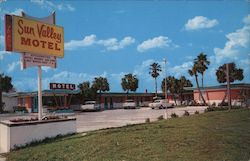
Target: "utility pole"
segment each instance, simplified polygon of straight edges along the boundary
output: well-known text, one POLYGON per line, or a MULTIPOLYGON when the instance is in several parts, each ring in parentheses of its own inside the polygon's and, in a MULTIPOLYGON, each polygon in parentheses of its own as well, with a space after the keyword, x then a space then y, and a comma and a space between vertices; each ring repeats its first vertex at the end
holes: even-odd
POLYGON ((231 97, 230 84, 229 69, 229 65, 227 62, 226 66, 226 70, 227 80, 227 97, 228 101, 229 111, 231 108, 231 97))
POLYGON ((164 90, 166 102, 168 102, 167 95, 167 86, 166 73, 166 60, 164 57, 163 62, 164 60, 164 66, 165 64, 164 68, 164 72, 165 82, 164 81, 165 85, 165 90, 164 90))
MULTIPOLYGON (((167 94, 167 85, 166 72, 166 59, 165 58, 163 59, 164 63, 164 71, 165 83, 164 81, 165 85, 165 89, 164 90, 166 103, 168 103, 167 94)), ((167 113, 167 108, 166 106, 165 115, 165 119, 167 119, 168 118, 167 113)))

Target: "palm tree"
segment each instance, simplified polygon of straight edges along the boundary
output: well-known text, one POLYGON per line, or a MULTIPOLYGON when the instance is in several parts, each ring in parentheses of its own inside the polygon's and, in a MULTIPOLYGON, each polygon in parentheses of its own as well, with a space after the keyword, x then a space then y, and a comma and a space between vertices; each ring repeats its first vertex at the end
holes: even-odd
POLYGON ((94 80, 92 84, 92 87, 98 91, 99 91, 99 94, 101 94, 101 92, 109 91, 109 84, 107 80, 107 78, 100 77, 96 77, 95 79, 94 77, 94 80))
POLYGON ((198 58, 194 59, 195 63, 197 63, 197 72, 201 74, 202 76, 202 88, 204 88, 204 72, 209 68, 207 67, 210 63, 211 62, 207 60, 207 55, 203 53, 201 53, 196 57, 198 58))
POLYGON ((198 71, 199 65, 198 64, 194 62, 194 64, 192 68, 193 69, 189 69, 188 72, 190 76, 195 76, 195 79, 196 83, 200 96, 201 97, 204 104, 205 104, 205 100, 202 94, 199 86, 198 77, 198 71))
POLYGON ((80 90, 81 94, 87 93, 86 92, 90 87, 90 82, 89 81, 85 81, 85 82, 79 84, 78 87, 80 90))
POLYGON ((78 86, 78 87, 80 91, 80 95, 79 96, 82 104, 84 101, 84 100, 87 96, 88 91, 90 87, 90 82, 88 81, 87 81, 80 83, 78 86))
POLYGON ((166 78, 167 84, 167 90, 169 90, 169 92, 173 95, 173 99, 174 99, 176 105, 176 95, 178 95, 178 96, 181 100, 181 105, 183 100, 184 87, 191 87, 193 86, 190 80, 188 80, 183 76, 180 77, 180 79, 177 79, 173 76, 167 76, 169 77, 164 78, 161 85, 162 91, 166 90, 165 89, 165 80, 166 78))
POLYGON ((92 88, 97 91, 99 91, 99 100, 101 104, 101 92, 109 91, 109 84, 107 80, 107 78, 101 77, 98 77, 94 78, 94 80, 92 84, 92 88))
POLYGON ((89 100, 95 100, 96 98, 96 94, 97 90, 91 86, 90 87, 90 83, 89 81, 85 81, 81 83, 78 85, 78 87, 80 91, 80 96, 79 94, 80 98, 80 101, 81 99, 82 103, 84 103, 84 99, 89 100))
MULTIPOLYGON (((231 83, 237 80, 241 81, 242 80, 244 79, 243 70, 244 69, 238 68, 236 67, 235 63, 231 62, 233 63, 229 63, 229 83, 231 83)), ((225 83, 227 80, 226 68, 226 64, 224 64, 218 68, 216 72, 217 80, 220 83, 225 83)), ((224 103, 228 93, 226 91, 226 93, 221 103, 224 103)))
POLYGON ((149 69, 150 69, 149 75, 150 74, 155 80, 155 94, 157 97, 157 77, 159 76, 159 72, 163 71, 161 70, 161 66, 157 63, 153 62, 155 63, 151 64, 149 69))
POLYGON ((121 80, 121 85, 123 90, 126 91, 127 91, 128 94, 129 92, 130 91, 136 91, 138 87, 138 80, 136 76, 137 75, 134 75, 130 73, 128 74, 126 74, 121 80))
MULTIPOLYGON (((236 67, 235 63, 231 62, 230 64, 229 62, 229 79, 231 83, 237 80, 241 81, 242 80, 244 79, 243 70, 244 69, 238 68, 236 67)), ((218 68, 216 72, 217 80, 220 83, 225 83, 227 81, 226 78, 226 64, 224 64, 218 68)))
POLYGON ((182 105, 183 98, 183 94, 185 90, 184 91, 184 87, 192 87, 193 85, 190 80, 188 80, 184 77, 186 76, 181 76, 179 80, 178 81, 178 88, 179 98, 181 99, 181 103, 182 105))
POLYGON ((178 89, 177 84, 178 80, 173 76, 168 76, 167 79, 167 90, 171 91, 170 92, 173 96, 173 97, 175 104, 177 104, 176 101, 176 96, 178 91, 176 90, 178 89))

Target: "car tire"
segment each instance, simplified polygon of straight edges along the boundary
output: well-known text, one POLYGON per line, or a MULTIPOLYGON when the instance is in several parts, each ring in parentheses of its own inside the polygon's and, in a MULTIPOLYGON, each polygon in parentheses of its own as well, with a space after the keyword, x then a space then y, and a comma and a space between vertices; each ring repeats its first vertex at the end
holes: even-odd
POLYGON ((159 107, 159 109, 163 109, 164 108, 161 104, 159 107))

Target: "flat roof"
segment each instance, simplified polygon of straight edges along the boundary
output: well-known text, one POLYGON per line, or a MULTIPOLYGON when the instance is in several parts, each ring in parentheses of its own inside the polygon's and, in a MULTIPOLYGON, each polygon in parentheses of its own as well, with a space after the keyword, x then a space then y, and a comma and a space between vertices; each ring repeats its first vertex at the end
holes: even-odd
MULTIPOLYGON (((230 84, 230 88, 232 89, 243 88, 249 88, 250 90, 250 83, 233 83, 235 84, 230 84)), ((203 87, 205 88, 200 87, 201 90, 218 89, 216 90, 223 89, 227 88, 227 85, 225 84, 221 85, 213 86, 203 87)), ((190 87, 185 87, 186 90, 198 90, 198 88, 190 87)))

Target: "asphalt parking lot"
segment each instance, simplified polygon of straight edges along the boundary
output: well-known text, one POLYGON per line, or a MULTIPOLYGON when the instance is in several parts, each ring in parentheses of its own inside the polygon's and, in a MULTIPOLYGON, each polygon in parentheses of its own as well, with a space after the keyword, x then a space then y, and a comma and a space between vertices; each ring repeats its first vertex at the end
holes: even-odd
MULTIPOLYGON (((107 110, 99 112, 79 112, 75 113, 75 117, 77 118, 77 132, 85 132, 90 131, 107 128, 114 127, 119 127, 124 126, 130 124, 135 124, 144 123, 146 118, 150 118, 150 121, 156 121, 159 116, 163 115, 164 118, 170 118, 171 113, 175 113, 181 117, 186 109, 192 115, 195 111, 199 111, 199 113, 203 113, 204 111, 207 107, 203 106, 196 106, 194 107, 174 108, 166 109, 168 110, 162 109, 155 109, 153 110, 150 108, 131 109, 123 110, 125 109, 107 110)), ((0 120, 5 120, 17 118, 22 118, 35 117, 38 115, 36 114, 1 114, 0 116, 0 120)))
POLYGON ((156 121, 158 117, 162 115, 165 117, 170 118, 171 113, 175 113, 181 117, 186 109, 190 114, 194 114, 196 110, 200 112, 198 113, 203 113, 204 111, 207 107, 201 106, 196 106, 196 107, 174 108, 169 109, 165 110, 166 109, 159 109, 161 110, 156 109, 152 110, 151 108, 129 109, 129 110, 120 109, 112 110, 108 110, 100 112, 88 112, 80 113, 76 115, 77 119, 77 132, 83 132, 101 129, 105 128, 116 127, 124 126, 130 124, 135 124, 144 123, 146 118, 150 118, 151 121, 156 121), (166 114, 166 110, 167 112, 167 117, 166 114))

